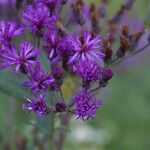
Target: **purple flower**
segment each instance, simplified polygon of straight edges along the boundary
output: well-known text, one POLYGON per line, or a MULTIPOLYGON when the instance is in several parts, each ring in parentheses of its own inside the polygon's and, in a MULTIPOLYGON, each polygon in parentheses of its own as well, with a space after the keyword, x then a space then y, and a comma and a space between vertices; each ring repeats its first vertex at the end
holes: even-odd
POLYGON ((41 3, 45 5, 47 7, 48 7, 49 10, 51 15, 54 15, 59 16, 59 15, 61 12, 63 5, 66 4, 67 0, 36 0, 37 3, 41 3))
POLYGON ((48 8, 41 3, 40 3, 35 6, 37 7, 30 6, 32 5, 28 6, 27 7, 25 11, 24 11, 22 16, 23 20, 26 20, 27 21, 26 26, 30 28, 31 32, 35 33, 36 32, 40 33, 41 34, 43 28, 48 27, 50 27, 56 22, 57 18, 58 17, 54 16, 50 17, 50 14, 48 8))
POLYGON ((10 49, 8 49, 6 54, 2 55, 2 64, 0 65, 0 69, 4 69, 8 68, 12 66, 15 66, 14 73, 17 73, 21 68, 21 71, 26 72, 30 71, 29 70, 32 66, 36 66, 38 64, 38 60, 37 62, 36 57, 37 57, 39 53, 39 49, 37 49, 37 48, 33 50, 33 48, 31 44, 27 42, 22 42, 20 45, 19 53, 17 53, 17 52, 14 48, 10 49))
POLYGON ((52 64, 54 64, 59 61, 63 60, 68 61, 68 59, 72 52, 73 48, 72 44, 70 40, 67 36, 62 37, 62 38, 58 36, 58 35, 57 31, 50 31, 46 33, 44 37, 44 38, 46 42, 46 49, 47 47, 48 51, 50 51, 49 53, 49 57, 52 62, 52 64))
POLYGON ((96 80, 100 79, 101 73, 101 71, 100 66, 93 61, 89 60, 83 60, 85 61, 80 61, 80 63, 74 65, 73 67, 73 71, 75 72, 80 76, 86 81, 89 81, 96 80))
POLYGON ((103 101, 99 100, 92 99, 92 95, 87 91, 81 91, 79 92, 75 95, 73 99, 75 103, 76 107, 76 110, 75 108, 74 112, 77 117, 77 119, 86 120, 90 119, 94 119, 96 116, 96 110, 101 107, 101 106, 103 103, 103 101))
POLYGON ((103 48, 100 44, 100 43, 102 40, 102 38, 98 36, 96 37, 92 36, 91 33, 87 32, 84 32, 82 36, 79 37, 75 35, 72 36, 72 40, 71 40, 74 47, 74 54, 71 56, 69 61, 68 64, 72 64, 77 62, 81 60, 83 61, 86 60, 95 60, 95 59, 101 62, 103 59, 105 55, 103 54, 105 53, 102 53, 103 48))
POLYGON ((53 7, 54 9, 56 5, 58 1, 59 0, 36 0, 37 3, 42 3, 46 6, 52 9, 53 7))
POLYGON ((55 56, 57 52, 57 47, 59 40, 58 35, 57 37, 57 32, 55 31, 51 31, 47 32, 44 36, 44 40, 46 41, 46 47, 49 51, 50 50, 49 57, 51 60, 54 56, 55 58, 55 56))
POLYGON ((61 39, 60 40, 58 46, 58 55, 61 56, 62 60, 67 63, 69 59, 69 57, 73 54, 73 50, 74 48, 71 41, 68 36, 66 36, 61 39))
POLYGON ((8 46, 11 41, 14 37, 22 35, 24 31, 24 29, 19 28, 19 24, 15 22, 10 22, 0 21, 0 44, 5 45, 3 46, 8 46))
POLYGON ((34 71, 30 71, 30 75, 31 81, 26 82, 22 85, 25 87, 31 87, 31 89, 34 93, 46 91, 48 87, 53 86, 53 85, 55 82, 55 80, 53 76, 45 73, 42 69, 41 67, 37 67, 34 71))
POLYGON ((40 95, 38 99, 34 100, 35 99, 31 99, 25 98, 26 103, 22 105, 22 109, 24 110, 28 110, 29 112, 33 112, 37 114, 37 116, 41 117, 45 116, 49 113, 49 109, 46 104, 44 100, 45 96, 44 95, 40 95))

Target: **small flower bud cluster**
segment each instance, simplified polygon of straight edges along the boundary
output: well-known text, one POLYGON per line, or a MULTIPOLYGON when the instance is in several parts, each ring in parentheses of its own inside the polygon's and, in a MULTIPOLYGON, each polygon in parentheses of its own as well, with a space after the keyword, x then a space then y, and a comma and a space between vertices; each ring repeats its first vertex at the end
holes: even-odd
POLYGON ((123 57, 126 53, 126 52, 130 51, 134 51, 138 45, 138 43, 140 39, 143 34, 143 31, 142 30, 134 33, 133 34, 129 34, 129 27, 126 25, 122 27, 122 33, 120 37, 120 47, 116 54, 118 58, 119 58, 123 57))

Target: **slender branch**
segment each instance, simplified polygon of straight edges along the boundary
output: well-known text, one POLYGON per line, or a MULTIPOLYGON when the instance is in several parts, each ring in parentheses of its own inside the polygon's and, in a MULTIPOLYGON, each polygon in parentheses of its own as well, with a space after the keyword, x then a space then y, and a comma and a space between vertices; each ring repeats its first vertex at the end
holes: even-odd
MULTIPOLYGON (((56 150, 62 150, 63 148, 63 147, 65 140, 66 132, 64 130, 60 130, 58 138, 56 142, 56 150)), ((62 125, 67 128, 69 127, 70 119, 72 115, 69 113, 62 115, 60 119, 62 125)))
MULTIPOLYGON (((49 142, 50 146, 50 150, 54 150, 53 149, 54 144, 53 146, 54 143, 54 120, 55 122, 54 118, 55 120, 54 116, 55 117, 53 112, 51 112, 51 119, 50 117, 51 121, 51 125, 50 123, 51 130, 50 143, 49 142)), ((51 97, 52 95, 51 103, 51 107, 53 107, 54 103, 54 96, 52 92, 51 97)))
POLYGON ((107 66, 110 67, 111 67, 129 58, 143 51, 144 50, 146 50, 150 45, 150 43, 147 44, 141 48, 137 50, 122 58, 121 59, 117 58, 112 61, 110 65, 107 66))
POLYGON ((67 0, 61 0, 59 7, 57 8, 55 13, 59 16, 61 11, 62 11, 63 7, 67 2, 67 0))
POLYGON ((100 86, 99 86, 93 89, 89 91, 91 92, 94 92, 100 89, 102 87, 100 86))
MULTIPOLYGON (((129 58, 143 51, 144 50, 146 50, 150 45, 150 43, 147 44, 141 48, 135 51, 124 57, 120 59, 116 58, 112 61, 110 65, 107 66, 110 67, 111 67, 129 58)), ((94 92, 100 89, 101 87, 101 85, 99 85, 99 86, 91 90, 90 92, 94 92)))
POLYGON ((51 113, 51 140, 50 138, 51 142, 51 147, 50 145, 51 149, 52 150, 53 150, 54 138, 54 115, 55 114, 51 113))
POLYGON ((69 109, 73 106, 74 106, 75 103, 72 101, 69 105, 69 109))
POLYGON ((64 98, 63 93, 61 87, 60 88, 60 93, 61 99, 64 103, 64 98))

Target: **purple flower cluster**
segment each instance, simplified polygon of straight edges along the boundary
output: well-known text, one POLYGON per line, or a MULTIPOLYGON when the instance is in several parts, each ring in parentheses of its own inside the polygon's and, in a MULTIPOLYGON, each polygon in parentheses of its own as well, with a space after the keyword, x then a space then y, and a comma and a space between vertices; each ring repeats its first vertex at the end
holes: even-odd
MULTIPOLYGON (((29 89, 33 95, 32 99, 25 98, 25 104, 23 104, 23 109, 34 113, 40 117, 55 113, 72 112, 77 116, 77 119, 86 120, 95 118, 97 109, 101 107, 103 101, 93 98, 95 89, 101 88, 106 86, 113 75, 112 71, 105 64, 104 60, 107 54, 103 38, 92 30, 94 29, 86 28, 77 30, 74 32, 65 26, 65 22, 60 14, 64 4, 68 1, 64 0, 35 0, 29 6, 28 4, 22 14, 22 19, 19 23, 15 22, 0 21, 0 59, 1 57, 0 65, 0 69, 4 69, 13 68, 13 72, 22 74, 23 78, 23 86, 29 89), (74 95, 71 101, 73 105, 67 104, 63 96, 64 94, 62 89, 64 81, 68 76, 72 77, 76 76, 82 78, 80 90, 74 95), (32 38, 34 39, 29 42, 25 40, 23 42, 15 39, 23 34, 22 38, 27 37, 30 33, 32 38), (45 61, 40 58, 45 54, 50 69, 45 68, 45 61), (56 92, 57 94, 56 98, 47 98, 49 95, 54 96, 56 92), (50 100, 54 99, 53 102, 46 102, 46 98, 50 100)), ((82 1, 78 1, 74 6, 74 11, 79 18, 82 19, 82 1)), ((86 12, 87 17, 85 21, 90 22, 89 10, 89 6, 86 12)))

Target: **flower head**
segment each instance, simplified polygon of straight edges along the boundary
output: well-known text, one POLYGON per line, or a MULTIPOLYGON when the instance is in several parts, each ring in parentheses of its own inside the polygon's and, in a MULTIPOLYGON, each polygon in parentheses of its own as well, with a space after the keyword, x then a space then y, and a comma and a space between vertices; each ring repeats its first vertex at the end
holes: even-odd
POLYGON ((74 47, 74 53, 70 58, 69 62, 67 63, 72 64, 73 64, 81 60, 83 61, 86 60, 95 60, 95 59, 101 62, 103 59, 105 55, 103 54, 105 53, 102 53, 103 48, 100 44, 100 43, 102 40, 102 38, 98 36, 96 37, 92 36, 92 34, 88 32, 84 32, 82 36, 73 35, 71 40, 72 44, 74 47))
POLYGON ((58 53, 61 57, 63 61, 68 62, 70 56, 73 54, 74 48, 72 44, 71 40, 68 36, 64 36, 66 37, 61 38, 58 45, 58 53))
POLYGON ((56 21, 57 19, 57 17, 55 16, 50 17, 50 14, 48 8, 41 3, 40 3, 35 6, 37 7, 30 6, 32 5, 28 6, 27 7, 25 11, 24 11, 22 16, 23 20, 26 20, 27 21, 26 26, 30 28, 31 32, 35 33, 37 32, 41 34, 43 33, 41 33, 43 29, 43 28, 52 26, 56 21))
POLYGON ((46 104, 44 100, 45 96, 44 95, 40 95, 39 98, 34 100, 35 99, 31 99, 25 98, 25 101, 26 103, 22 105, 22 109, 24 110, 28 110, 29 112, 33 112, 37 114, 37 116, 41 117, 45 116, 49 113, 49 109, 46 104))
POLYGON ((53 86, 53 85, 55 82, 55 80, 53 76, 45 73, 42 69, 42 68, 38 66, 34 71, 30 71, 30 73, 31 81, 26 82, 22 85, 25 87, 31 87, 31 89, 34 93, 46 91, 48 87, 53 86))
POLYGON ((73 47, 71 41, 70 42, 69 37, 66 36, 62 37, 58 36, 58 33, 55 31, 51 31, 47 32, 44 36, 44 38, 46 42, 46 47, 49 51, 49 57, 52 62, 52 64, 54 64, 59 61, 61 60, 68 61, 69 56, 72 54, 73 47))
POLYGON ((0 69, 4 69, 8 68, 12 66, 15 66, 14 73, 17 73, 21 68, 21 71, 26 72, 30 71, 29 70, 32 66, 36 66, 38 64, 38 60, 37 62, 36 57, 37 57, 39 53, 39 49, 37 49, 37 48, 33 50, 33 48, 31 44, 27 42, 23 42, 20 44, 20 48, 18 53, 14 48, 10 49, 8 49, 6 54, 2 55, 2 64, 0 65, 0 69))
POLYGON ((101 74, 101 70, 99 65, 94 62, 90 60, 83 60, 85 61, 80 61, 80 63, 74 65, 73 67, 73 71, 83 78, 85 81, 89 81, 96 80, 100 79, 101 74))
POLYGON ((22 35, 24 31, 24 29, 19 28, 19 24, 15 22, 10 22, 0 21, 0 44, 2 44, 2 45, 7 47, 11 41, 14 37, 22 35))
POLYGON ((77 119, 86 120, 90 119, 94 119, 96 116, 96 110, 102 105, 103 101, 99 100, 92 99, 92 94, 91 96, 90 92, 86 91, 82 91, 78 92, 74 97, 74 101, 76 106, 76 110, 75 108, 74 112, 77 117, 77 119))

